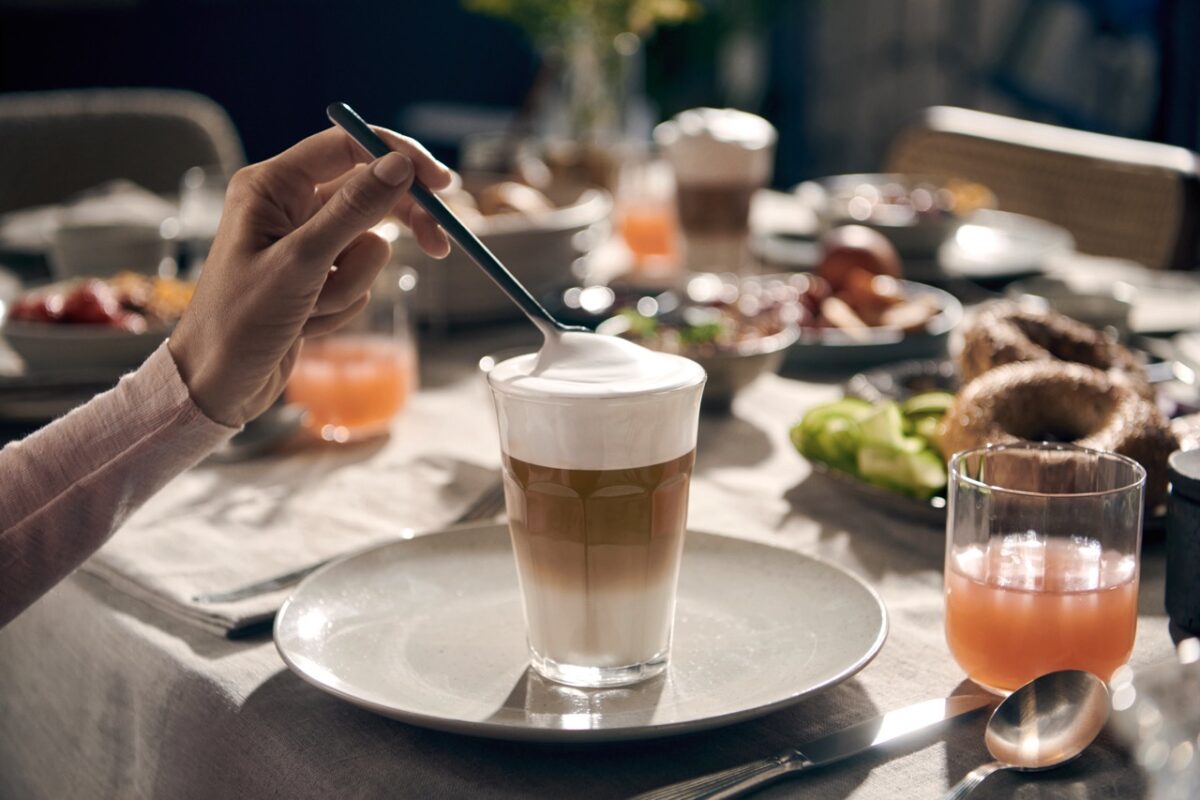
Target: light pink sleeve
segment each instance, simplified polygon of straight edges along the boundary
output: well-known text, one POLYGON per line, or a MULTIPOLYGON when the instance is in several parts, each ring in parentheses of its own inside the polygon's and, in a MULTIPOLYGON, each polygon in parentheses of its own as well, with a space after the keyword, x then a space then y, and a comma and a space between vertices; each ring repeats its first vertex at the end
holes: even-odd
POLYGON ((23 440, 0 449, 0 628, 83 562, 107 540, 128 515, 175 476, 195 464, 238 431, 208 419, 191 399, 165 343, 136 371, 124 377, 117 386, 23 440))

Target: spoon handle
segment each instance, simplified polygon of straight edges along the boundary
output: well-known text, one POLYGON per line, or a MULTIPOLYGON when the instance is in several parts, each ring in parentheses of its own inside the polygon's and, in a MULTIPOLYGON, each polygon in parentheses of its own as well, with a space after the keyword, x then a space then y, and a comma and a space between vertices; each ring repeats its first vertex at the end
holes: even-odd
POLYGON ((944 796, 943 800, 961 800, 969 794, 990 775, 995 772, 1007 768, 1004 764, 998 761, 994 761, 976 768, 970 772, 944 796))
MULTIPOLYGON (((441 199, 418 180, 414 179, 410 191, 416 201, 497 285, 530 319, 547 337, 568 329, 545 309, 477 237, 473 234, 441 199)), ((373 157, 379 158, 392 150, 349 105, 342 103, 332 103, 326 109, 328 118, 348 134, 373 157)))

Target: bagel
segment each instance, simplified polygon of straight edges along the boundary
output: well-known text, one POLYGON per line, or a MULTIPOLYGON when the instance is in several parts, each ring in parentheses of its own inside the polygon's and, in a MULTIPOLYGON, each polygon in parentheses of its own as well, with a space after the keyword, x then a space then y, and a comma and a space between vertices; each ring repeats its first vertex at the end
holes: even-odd
POLYGON ((1178 447, 1176 436, 1158 408, 1123 381, 1102 370, 1084 364, 1039 360, 1001 365, 976 378, 961 389, 942 420, 938 442, 947 458, 957 452, 986 445, 1026 441, 1050 441, 1067 442, 1091 449, 1116 452, 1138 461, 1147 471, 1146 508, 1153 509, 1165 499, 1167 484, 1167 456, 1178 447))
POLYGON ((1075 320, 1052 311, 1038 312, 1026 310, 1010 303, 996 303, 981 310, 965 328, 963 346, 959 356, 959 369, 964 383, 971 381, 995 367, 1016 362, 1073 362, 1106 371, 1117 381, 1129 385, 1144 396, 1151 396, 1151 391, 1144 369, 1133 353, 1103 333, 1075 320))

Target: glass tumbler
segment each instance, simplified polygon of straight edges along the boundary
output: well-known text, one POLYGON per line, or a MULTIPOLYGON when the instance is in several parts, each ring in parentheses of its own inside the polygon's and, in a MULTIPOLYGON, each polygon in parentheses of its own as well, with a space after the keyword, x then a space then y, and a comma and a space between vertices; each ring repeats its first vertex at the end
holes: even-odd
POLYGON ((1120 455, 1051 443, 990 446, 958 453, 950 460, 945 583, 945 629, 950 652, 972 680, 989 690, 1004 694, 1043 674, 1062 669, 1084 669, 1107 681, 1130 656, 1135 634, 1145 471, 1137 462, 1120 455))
POLYGON ((494 379, 499 367, 488 373, 498 418, 507 514, 521 591, 532 667, 545 678, 572 686, 603 687, 631 684, 662 673, 668 662, 695 447, 703 373, 697 366, 698 381, 666 390, 611 397, 567 397, 515 391, 494 379))
POLYGON ((411 299, 416 286, 416 272, 410 268, 390 265, 380 273, 373 287, 367 308, 345 327, 330 335, 305 340, 286 390, 287 399, 306 408, 305 427, 323 440, 342 443, 369 438, 387 433, 392 420, 402 411, 418 383, 418 361, 415 332, 411 323, 410 311, 411 299))
POLYGON ((181 247, 187 260, 190 276, 195 279, 202 270, 218 228, 228 187, 228 177, 222 168, 214 166, 195 166, 184 172, 180 187, 178 222, 181 247))
POLYGON ((678 271, 680 264, 679 226, 675 206, 675 186, 670 164, 660 160, 635 160, 621 168, 618 174, 616 201, 619 230, 632 258, 632 268, 635 275, 660 276, 678 271))

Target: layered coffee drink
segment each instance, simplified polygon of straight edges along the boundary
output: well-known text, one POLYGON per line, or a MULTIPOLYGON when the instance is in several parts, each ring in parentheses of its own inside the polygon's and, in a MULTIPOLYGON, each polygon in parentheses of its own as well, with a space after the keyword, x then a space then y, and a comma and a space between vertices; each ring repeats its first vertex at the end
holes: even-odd
POLYGON ((685 258, 688 268, 694 271, 738 271, 743 261, 749 229, 751 198, 756 191, 767 185, 773 167, 776 130, 762 117, 732 109, 697 108, 685 111, 655 129, 655 141, 675 173, 679 218, 685 241, 685 258))
POLYGON ((521 588, 532 664, 544 677, 577 686, 614 686, 642 680, 663 671, 668 661, 677 581, 685 531, 689 482, 694 462, 699 401, 705 377, 701 367, 682 357, 651 352, 622 339, 570 332, 535 355, 523 356, 498 364, 489 374, 500 427, 507 512, 521 588))

